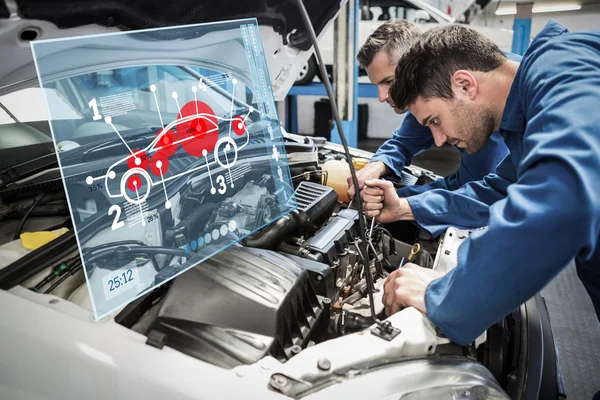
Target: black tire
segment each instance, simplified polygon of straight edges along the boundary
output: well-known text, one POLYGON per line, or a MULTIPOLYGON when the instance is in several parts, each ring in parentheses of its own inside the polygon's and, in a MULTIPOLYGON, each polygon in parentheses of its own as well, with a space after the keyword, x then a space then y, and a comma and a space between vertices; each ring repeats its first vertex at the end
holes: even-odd
POLYGON ((314 78, 317 73, 318 69, 316 61, 313 55, 310 58, 303 67, 300 72, 294 85, 305 85, 313 81, 314 78))

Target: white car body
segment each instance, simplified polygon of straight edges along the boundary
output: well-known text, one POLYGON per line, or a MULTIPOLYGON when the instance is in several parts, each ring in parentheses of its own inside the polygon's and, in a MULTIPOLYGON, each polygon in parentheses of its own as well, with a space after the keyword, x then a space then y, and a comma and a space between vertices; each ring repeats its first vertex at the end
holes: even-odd
MULTIPOLYGON (((299 351, 284 362, 270 355, 226 369, 178 349, 171 339, 159 345, 145 326, 127 327, 115 319, 128 304, 99 320, 95 319, 87 283, 81 269, 46 294, 30 290, 53 270, 56 264, 47 261, 59 256, 62 261, 73 255, 60 248, 68 232, 36 250, 25 249, 20 239, 11 240, 15 227, 3 220, 0 228, 0 400, 133 399, 320 399, 365 398, 372 399, 425 398, 461 398, 484 388, 492 398, 508 398, 493 372, 475 358, 445 352, 456 348, 426 316, 414 308, 407 308, 387 318, 394 328, 400 328, 395 337, 379 338, 371 327, 316 343, 307 340, 299 351)), ((0 98, 33 86, 37 80, 28 44, 19 39, 19 31, 32 26, 44 38, 116 31, 115 27, 103 29, 96 25, 62 30, 49 22, 21 19, 16 13, 16 4, 9 1, 10 19, 0 19, 0 46, 3 56, 0 71, 0 98)), ((526 335, 527 343, 517 348, 519 373, 511 383, 519 393, 527 389, 536 393, 543 386, 541 370, 556 367, 552 359, 532 351, 542 347, 554 351, 554 344, 547 325, 538 317, 546 310, 529 302, 521 310, 523 329, 514 333, 526 335)), ((284 41, 279 30, 261 24, 261 32, 275 98, 284 97, 302 64, 309 58, 311 48, 301 51, 284 41)), ((456 235, 457 230, 449 230, 439 249, 434 268, 446 271, 456 266, 456 251, 466 233, 456 235), (450 240, 452 233, 460 238, 450 240)), ((256 284, 241 288, 246 291, 292 279, 278 272, 284 263, 282 255, 272 255, 268 265, 274 272, 263 279, 257 273, 256 284)), ((55 165, 8 183, 21 189, 35 179, 51 180, 58 170, 55 165)), ((9 164, 24 155, 31 161, 33 148, 41 144, 32 139, 19 147, 0 149, 11 152, 9 164)), ((57 215, 47 218, 32 217, 28 222, 28 231, 42 231, 64 219, 57 215)), ((261 351, 271 338, 250 330, 240 337, 261 351)), ((216 310, 215 315, 226 314, 231 297, 221 301, 213 297, 214 304, 192 303, 199 308, 216 310)), ((293 153, 297 165, 318 160, 315 142, 310 141, 311 151, 293 153)), ((269 313, 283 304, 295 292, 285 291, 260 310, 269 313)), ((135 9, 132 1, 118 2, 105 3, 124 12, 133 10, 142 15, 146 7, 135 9)), ((375 281, 374 306, 382 311, 382 278, 375 281)), ((240 60, 230 60, 224 50, 208 61, 233 65, 240 60)), ((77 14, 66 4, 59 8, 52 4, 44 4, 52 10, 77 18, 77 14)), ((230 354, 243 354, 243 350, 225 342, 230 337, 216 337, 230 354)), ((438 179, 427 171, 411 166, 409 170, 416 177, 438 179)), ((320 145, 321 151, 342 154, 340 145, 327 143, 320 145)), ((310 139, 294 135, 286 135, 298 147, 306 146, 310 139)), ((486 331, 470 347, 484 349, 484 341, 491 340, 486 331)), ((170 11, 180 5, 187 13, 190 3, 172 2, 164 5, 170 11)), ((126 55, 140 64, 149 58, 131 51, 126 55)), ((217 327, 227 336, 242 330, 226 325, 217 327)), ((355 302, 357 309, 368 312, 367 296, 355 302)), ((334 18, 335 4, 311 9, 331 11, 325 18, 334 18)), ((353 157, 368 158, 373 154, 352 148, 353 157)), ((235 309, 232 318, 256 318, 255 313, 246 315, 235 309)), ((191 294, 199 294, 209 303, 212 296, 194 287, 191 294)), ((357 269, 359 259, 349 254, 347 264, 357 269)), ((92 59, 81 59, 85 67, 96 65, 92 59)), ((22 131, 5 129, 14 137, 22 131)), ((252 13, 265 3, 256 1, 252 13)), ((289 320, 301 320, 290 312, 289 320)), ((2 193, 3 208, 8 197, 2 193)), ((241 291, 233 286, 227 289, 232 292, 241 291)), ((309 283, 306 269, 302 277, 309 283)), ((276 330, 286 331, 282 323, 276 330)), ((490 351, 490 358, 500 360, 490 351)), ((15 119, 15 127, 23 124, 15 119)))

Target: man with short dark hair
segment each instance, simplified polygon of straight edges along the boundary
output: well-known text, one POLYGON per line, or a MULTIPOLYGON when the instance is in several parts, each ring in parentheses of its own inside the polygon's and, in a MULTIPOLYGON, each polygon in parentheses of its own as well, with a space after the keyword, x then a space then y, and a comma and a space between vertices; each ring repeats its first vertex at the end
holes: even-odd
MULTIPOLYGON (((378 27, 369 37, 360 49, 356 57, 361 66, 365 69, 370 81, 377 86, 379 101, 388 103, 391 107, 395 107, 389 95, 389 89, 394 77, 394 71, 399 60, 421 33, 415 25, 405 20, 390 20, 378 27)), ((414 156, 430 148, 435 144, 442 146, 441 142, 435 141, 429 128, 419 124, 412 114, 408 113, 401 125, 393 134, 392 138, 383 144, 365 167, 358 171, 357 176, 361 188, 365 180, 374 179, 393 174, 399 177, 404 166, 411 164, 414 156)), ((495 133, 481 152, 474 155, 466 154, 460 149, 463 156, 458 170, 442 179, 425 185, 404 187, 397 192, 402 197, 409 197, 414 207, 419 207, 423 204, 435 205, 435 189, 454 190, 468 182, 480 180, 487 174, 494 171, 499 162, 505 157, 508 151, 500 135, 495 133)), ((432 233, 435 227, 430 227, 424 222, 417 220, 421 228, 432 233)), ((348 178, 348 194, 351 199, 355 191, 350 178, 348 178)), ((519 60, 520 56, 510 54, 511 59, 519 60)), ((406 111, 394 109, 398 114, 406 111)))
MULTIPOLYGON (((411 305, 424 312, 451 339, 460 344, 470 343, 490 326, 515 309, 546 286, 573 258, 600 319, 600 188, 600 31, 570 32, 560 24, 550 21, 531 43, 520 64, 507 59, 487 38, 464 26, 443 27, 423 34, 398 64, 391 96, 396 106, 407 107, 420 123, 430 128, 436 140, 450 142, 473 154, 481 150, 494 130, 499 130, 510 151, 494 173, 477 182, 471 182, 453 192, 438 192, 436 206, 453 211, 436 215, 429 210, 427 223, 442 229, 460 222, 466 228, 481 226, 482 219, 490 222, 487 229, 475 231, 460 247, 457 256, 458 266, 443 276, 410 264, 392 273, 385 282, 383 300, 389 315, 411 305)), ((367 215, 384 222, 417 218, 420 212, 401 200, 387 181, 366 181, 362 194, 367 215)))

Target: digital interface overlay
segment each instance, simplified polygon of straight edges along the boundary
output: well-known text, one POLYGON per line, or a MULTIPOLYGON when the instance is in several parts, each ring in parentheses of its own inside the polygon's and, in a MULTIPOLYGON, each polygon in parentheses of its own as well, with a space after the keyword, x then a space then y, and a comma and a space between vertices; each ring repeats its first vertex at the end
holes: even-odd
POLYGON ((40 84, 44 89, 51 128, 95 317, 99 319, 191 268, 293 210, 297 205, 258 26, 255 19, 242 20, 31 42, 40 84), (57 94, 62 101, 51 101, 57 94))

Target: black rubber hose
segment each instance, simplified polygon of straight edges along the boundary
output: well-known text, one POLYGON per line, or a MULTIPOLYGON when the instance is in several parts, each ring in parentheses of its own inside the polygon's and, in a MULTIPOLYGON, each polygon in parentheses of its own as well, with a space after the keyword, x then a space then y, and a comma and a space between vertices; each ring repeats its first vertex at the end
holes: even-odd
POLYGON ((297 227, 297 219, 294 213, 290 213, 280 218, 276 221, 260 231, 248 236, 245 240, 245 245, 249 247, 264 248, 262 249, 274 250, 277 246, 280 243, 297 227))
POLYGON ((364 330, 370 327, 373 323, 371 319, 363 316, 359 314, 346 311, 347 310, 342 310, 340 314, 332 321, 331 327, 334 332, 340 335, 343 335, 364 330))
POLYGON ((106 249, 98 251, 86 258, 85 262, 90 264, 94 262, 102 259, 124 257, 132 258, 136 255, 155 255, 164 254, 185 257, 189 257, 190 255, 182 249, 175 248, 143 246, 135 246, 131 247, 127 246, 120 246, 114 249, 106 249))
POLYGON ((22 231, 27 220, 36 206, 41 202, 45 195, 45 192, 40 192, 35 198, 32 203, 30 207, 27 211, 23 216, 15 231, 13 238, 13 240, 15 240, 19 239, 19 237, 22 231))
MULTIPOLYGON (((145 242, 134 240, 125 240, 123 241, 118 241, 104 244, 89 248, 83 248, 82 251, 85 254, 89 253, 93 253, 93 252, 111 247, 116 247, 126 245, 131 245, 146 246, 145 242)), ((151 258, 154 267, 157 272, 160 272, 160 267, 157 260, 154 254, 151 258)))
POLYGON ((27 280, 49 267, 59 264, 77 250, 77 244, 73 230, 69 231, 16 261, 8 266, 0 270, 0 289, 7 290, 27 280))

